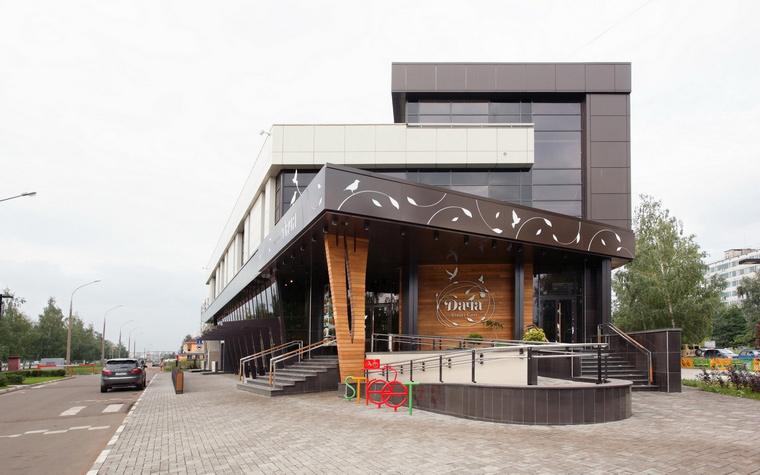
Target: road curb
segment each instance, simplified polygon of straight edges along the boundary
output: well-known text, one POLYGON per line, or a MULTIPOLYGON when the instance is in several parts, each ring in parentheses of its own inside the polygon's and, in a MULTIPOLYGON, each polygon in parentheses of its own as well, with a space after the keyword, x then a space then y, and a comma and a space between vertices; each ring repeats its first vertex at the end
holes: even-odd
POLYGON ((73 379, 73 375, 68 377, 65 377, 60 379, 31 384, 27 385, 17 385, 10 387, 6 389, 0 390, 0 395, 7 393, 13 392, 18 390, 27 388, 31 388, 48 384, 50 384, 69 379, 73 379))

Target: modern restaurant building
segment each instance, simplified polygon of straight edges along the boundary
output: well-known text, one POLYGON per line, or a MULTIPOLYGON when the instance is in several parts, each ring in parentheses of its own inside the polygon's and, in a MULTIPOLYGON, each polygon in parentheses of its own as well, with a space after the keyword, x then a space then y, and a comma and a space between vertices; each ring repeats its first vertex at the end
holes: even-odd
POLYGON ((631 64, 623 63, 393 63, 391 73, 392 124, 273 125, 210 261, 207 282, 210 294, 202 309, 210 358, 227 371, 236 371, 240 358, 294 339, 310 343, 335 335, 341 377, 359 374, 374 334, 428 335, 462 337, 475 333, 518 341, 530 326, 542 327, 550 341, 587 343, 596 337, 597 325, 611 320, 611 271, 634 258, 634 238, 631 228, 630 164, 630 118, 631 64))

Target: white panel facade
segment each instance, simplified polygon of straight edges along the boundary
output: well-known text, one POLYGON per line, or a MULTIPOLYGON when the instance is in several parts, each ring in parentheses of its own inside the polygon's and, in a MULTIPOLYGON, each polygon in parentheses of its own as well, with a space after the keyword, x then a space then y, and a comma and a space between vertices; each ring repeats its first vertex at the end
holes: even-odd
POLYGON ((728 305, 741 303, 741 299, 738 294, 738 288, 742 283, 743 279, 748 278, 755 278, 760 267, 758 264, 739 264, 744 259, 760 259, 760 250, 754 249, 734 249, 725 251, 724 259, 708 264, 708 270, 705 276, 707 280, 716 276, 724 279, 725 285, 721 294, 721 298, 724 304, 728 305))
POLYGON ((534 161, 533 124, 384 124, 380 125, 275 125, 267 135, 265 144, 255 161, 247 181, 209 263, 207 282, 214 289, 212 298, 220 293, 232 280, 274 226, 276 187, 276 178, 281 169, 308 168, 318 169, 328 163, 372 169, 379 168, 398 168, 531 167, 534 161))

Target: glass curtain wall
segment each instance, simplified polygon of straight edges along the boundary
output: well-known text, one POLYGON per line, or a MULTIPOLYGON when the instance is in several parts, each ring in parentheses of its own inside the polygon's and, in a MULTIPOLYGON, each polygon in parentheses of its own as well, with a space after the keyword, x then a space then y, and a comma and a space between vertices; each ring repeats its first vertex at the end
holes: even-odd
POLYGON ((280 307, 278 287, 274 279, 271 279, 262 284, 250 286, 240 293, 236 300, 225 308, 222 315, 217 321, 222 323, 226 322, 235 321, 280 317, 280 307))
POLYGON ((582 161, 581 102, 549 102, 531 101, 497 102, 420 101, 407 103, 407 123, 534 123, 535 139, 535 162, 532 169, 479 171, 435 170, 420 170, 409 172, 404 178, 513 203, 524 205, 577 217, 582 217, 583 183, 581 168, 582 161))

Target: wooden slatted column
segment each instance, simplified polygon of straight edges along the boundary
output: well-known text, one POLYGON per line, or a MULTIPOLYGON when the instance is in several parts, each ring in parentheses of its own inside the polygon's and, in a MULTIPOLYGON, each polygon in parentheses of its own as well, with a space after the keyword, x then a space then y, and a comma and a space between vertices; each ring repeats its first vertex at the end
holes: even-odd
POLYGON ((339 237, 336 242, 335 235, 325 235, 325 244, 332 301, 341 376, 341 382, 348 376, 362 376, 365 345, 365 288, 368 247, 368 240, 349 237, 339 237), (351 316, 348 315, 349 301, 349 288, 351 296, 351 316))

